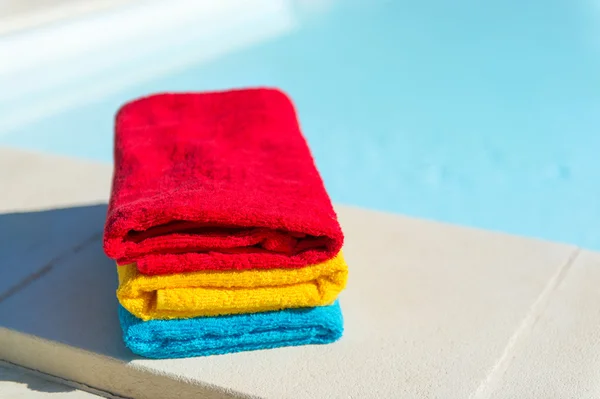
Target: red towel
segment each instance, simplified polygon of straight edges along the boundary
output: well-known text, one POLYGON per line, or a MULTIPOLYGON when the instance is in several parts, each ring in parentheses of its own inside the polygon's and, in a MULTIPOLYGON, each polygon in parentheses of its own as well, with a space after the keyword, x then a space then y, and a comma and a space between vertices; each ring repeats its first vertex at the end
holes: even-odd
POLYGON ((300 267, 321 262, 334 257, 342 246, 343 236, 335 213, 305 140, 301 133, 293 104, 285 94, 276 89, 247 89, 222 92, 171 94, 158 94, 130 102, 121 108, 116 117, 115 154, 115 171, 104 236, 104 248, 107 255, 121 264, 136 262, 139 270, 146 274, 164 274, 198 270, 300 267))

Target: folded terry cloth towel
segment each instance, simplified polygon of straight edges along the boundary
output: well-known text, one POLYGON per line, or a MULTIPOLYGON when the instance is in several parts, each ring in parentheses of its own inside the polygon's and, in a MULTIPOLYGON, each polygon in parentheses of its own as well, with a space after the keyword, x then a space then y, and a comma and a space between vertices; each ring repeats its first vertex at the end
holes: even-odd
POLYGON ((104 251, 119 264, 135 263, 142 274, 165 274, 199 270, 301 267, 334 258, 342 246, 343 237, 336 215, 299 126, 293 104, 285 94, 276 89, 247 89, 222 92, 153 95, 124 105, 116 115, 115 170, 104 236, 104 251))
POLYGON ((153 320, 145 322, 135 317, 122 307, 119 307, 119 315, 125 344, 135 353, 141 356, 152 358, 176 358, 212 355, 299 345, 331 343, 339 339, 343 332, 343 318, 338 301, 329 306, 312 308, 292 309, 275 312, 170 320, 153 320))
POLYGON ((301 268, 287 269, 266 269, 235 271, 204 271, 165 275, 145 275, 138 272, 134 264, 118 266, 119 282, 117 296, 122 306, 137 317, 144 320, 184 318, 273 311, 282 309, 321 306, 332 304, 346 284, 348 269, 341 253, 336 257, 322 263, 301 268))

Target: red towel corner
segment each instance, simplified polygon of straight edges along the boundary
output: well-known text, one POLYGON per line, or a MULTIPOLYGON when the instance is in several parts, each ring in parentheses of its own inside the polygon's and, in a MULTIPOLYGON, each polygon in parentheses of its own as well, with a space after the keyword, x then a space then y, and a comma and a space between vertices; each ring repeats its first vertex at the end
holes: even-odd
POLYGON ((245 89, 220 92, 173 94, 158 94, 130 102, 120 109, 116 117, 114 178, 104 234, 104 248, 107 255, 121 264, 136 262, 139 270, 146 274, 164 274, 198 270, 300 267, 321 262, 334 257, 342 247, 343 237, 336 215, 305 140, 301 133, 293 104, 285 94, 275 89, 245 89))

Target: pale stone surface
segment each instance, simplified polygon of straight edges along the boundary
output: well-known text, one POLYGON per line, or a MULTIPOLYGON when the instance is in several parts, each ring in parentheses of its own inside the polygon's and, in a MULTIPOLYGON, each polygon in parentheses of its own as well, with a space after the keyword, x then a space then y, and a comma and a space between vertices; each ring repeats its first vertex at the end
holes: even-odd
POLYGON ((351 269, 349 284, 341 299, 347 330, 341 341, 332 345, 289 348, 201 358, 153 361, 134 356, 123 345, 116 313, 116 275, 113 262, 104 256, 100 240, 112 172, 109 166, 0 148, 0 186, 7 188, 0 197, 0 243, 2 281, 28 281, 0 301, 0 359, 125 397, 155 398, 234 397, 307 398, 391 397, 422 398, 470 397, 476 399, 559 397, 590 398, 599 396, 600 345, 598 341, 600 256, 572 247, 341 206, 337 207, 346 236, 345 254, 351 269), (51 264, 43 274, 36 275, 43 266, 51 264))
POLYGON ((78 244, 100 236, 106 209, 105 205, 110 187, 111 166, 66 159, 0 148, 0 187, 2 187, 0 198, 0 234, 2 279, 0 277, 0 300, 37 275, 44 273, 62 258, 69 255, 78 244), (84 207, 80 204, 101 204, 84 207))
POLYGON ((109 195, 112 169, 110 165, 31 152, 26 151, 0 147, 0 180, 2 187, 0 198, 0 213, 4 214, 8 213, 34 210, 63 208, 92 203, 106 203, 109 195))
POLYGON ((586 251, 582 251, 572 264, 569 272, 557 287, 554 294, 534 325, 530 334, 524 339, 502 379, 498 382, 492 398, 497 399, 511 398, 580 399, 600 398, 600 254, 586 251))
MULTIPOLYGON (((558 325, 565 331, 552 335, 543 346, 538 338, 539 351, 550 351, 557 342, 568 342, 570 329, 576 329, 581 346, 564 357, 571 364, 587 358, 587 365, 574 366, 573 384, 585 385, 598 376, 591 371, 600 349, 593 341, 596 321, 591 293, 565 312, 556 288, 567 284, 578 266, 570 264, 577 248, 347 207, 337 207, 346 237, 345 253, 351 270, 349 284, 341 299, 347 331, 341 341, 332 345, 289 348, 201 358, 154 361, 135 357, 122 344, 116 312, 116 275, 113 263, 103 255, 100 238, 93 235, 102 230, 104 205, 73 206, 95 196, 107 198, 111 167, 52 157, 29 158, 28 154, 5 150, 0 158, 0 185, 11 187, 9 200, 3 199, 0 220, 23 205, 10 205, 31 193, 49 193, 41 204, 29 199, 28 209, 64 207, 53 223, 60 227, 64 221, 74 233, 63 235, 70 253, 60 259, 44 274, 0 302, 0 358, 121 396, 146 398, 243 397, 298 398, 379 398, 384 397, 429 398, 506 396, 499 389, 505 366, 511 376, 510 359, 517 356, 534 324, 543 338, 549 328, 533 323, 546 302, 558 301, 558 325), (16 178, 5 172, 8 163, 24 168, 16 178), (584 312, 569 325, 567 317, 574 309, 584 312), (75 181, 69 173, 88 177, 75 181), (51 169, 64 162, 65 170, 51 169), (14 179, 29 179, 27 185, 14 179), (57 184, 61 190, 51 190, 57 184)), ((24 248, 13 257, 25 266, 44 257, 24 248)), ((575 294, 579 283, 592 287, 598 280, 597 272, 588 269, 572 289, 575 294)), ((541 387, 549 377, 535 371, 525 362, 523 367, 541 387)), ((25 216, 27 223, 37 226, 50 219, 39 212, 25 216)), ((537 397, 537 391, 523 391, 522 398, 537 397)), ((10 248, 0 241, 1 259, 10 248)), ((564 365, 561 374, 572 369, 564 365)), ((41 248, 40 255, 51 250, 41 248)))
POLYGON ((55 398, 78 399, 88 399, 101 398, 99 396, 83 391, 55 382, 43 378, 33 373, 22 370, 5 364, 0 361, 0 398, 13 399, 41 399, 51 397, 55 398))
POLYGON ((140 360, 134 362, 162 372, 197 378, 199 374, 202 381, 261 396, 277 398, 312 397, 345 398, 352 397, 465 398, 477 388, 502 352, 510 337, 548 281, 566 263, 572 248, 378 213, 342 207, 337 208, 347 237, 345 251, 351 272, 348 288, 341 301, 346 321, 346 334, 339 343, 326 347, 288 348, 277 351, 247 353, 234 356, 159 362, 140 360))

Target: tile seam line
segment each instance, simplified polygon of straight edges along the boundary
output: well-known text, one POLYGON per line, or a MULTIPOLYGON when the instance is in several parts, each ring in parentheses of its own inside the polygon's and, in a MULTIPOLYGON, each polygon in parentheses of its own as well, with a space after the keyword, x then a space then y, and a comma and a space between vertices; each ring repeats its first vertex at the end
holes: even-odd
POLYGON ((566 261, 550 279, 535 301, 531 306, 520 324, 510 337, 501 355, 475 391, 469 397, 469 399, 490 399, 512 362, 519 348, 519 346, 530 334, 540 318, 557 289, 570 271, 573 265, 582 252, 582 248, 578 247, 573 249, 566 261))
POLYGON ((0 367, 4 366, 10 369, 10 368, 31 374, 44 380, 64 385, 70 388, 78 389, 82 391, 108 399, 130 399, 130 398, 119 396, 109 392, 97 389, 93 387, 80 383, 52 375, 41 371, 16 364, 6 360, 0 360, 0 367))
POLYGON ((18 293, 33 283, 41 278, 53 269, 55 265, 70 258, 89 246, 97 240, 101 238, 102 232, 97 231, 84 240, 57 255, 45 264, 39 269, 18 282, 12 286, 6 291, 0 295, 0 303, 18 293))

